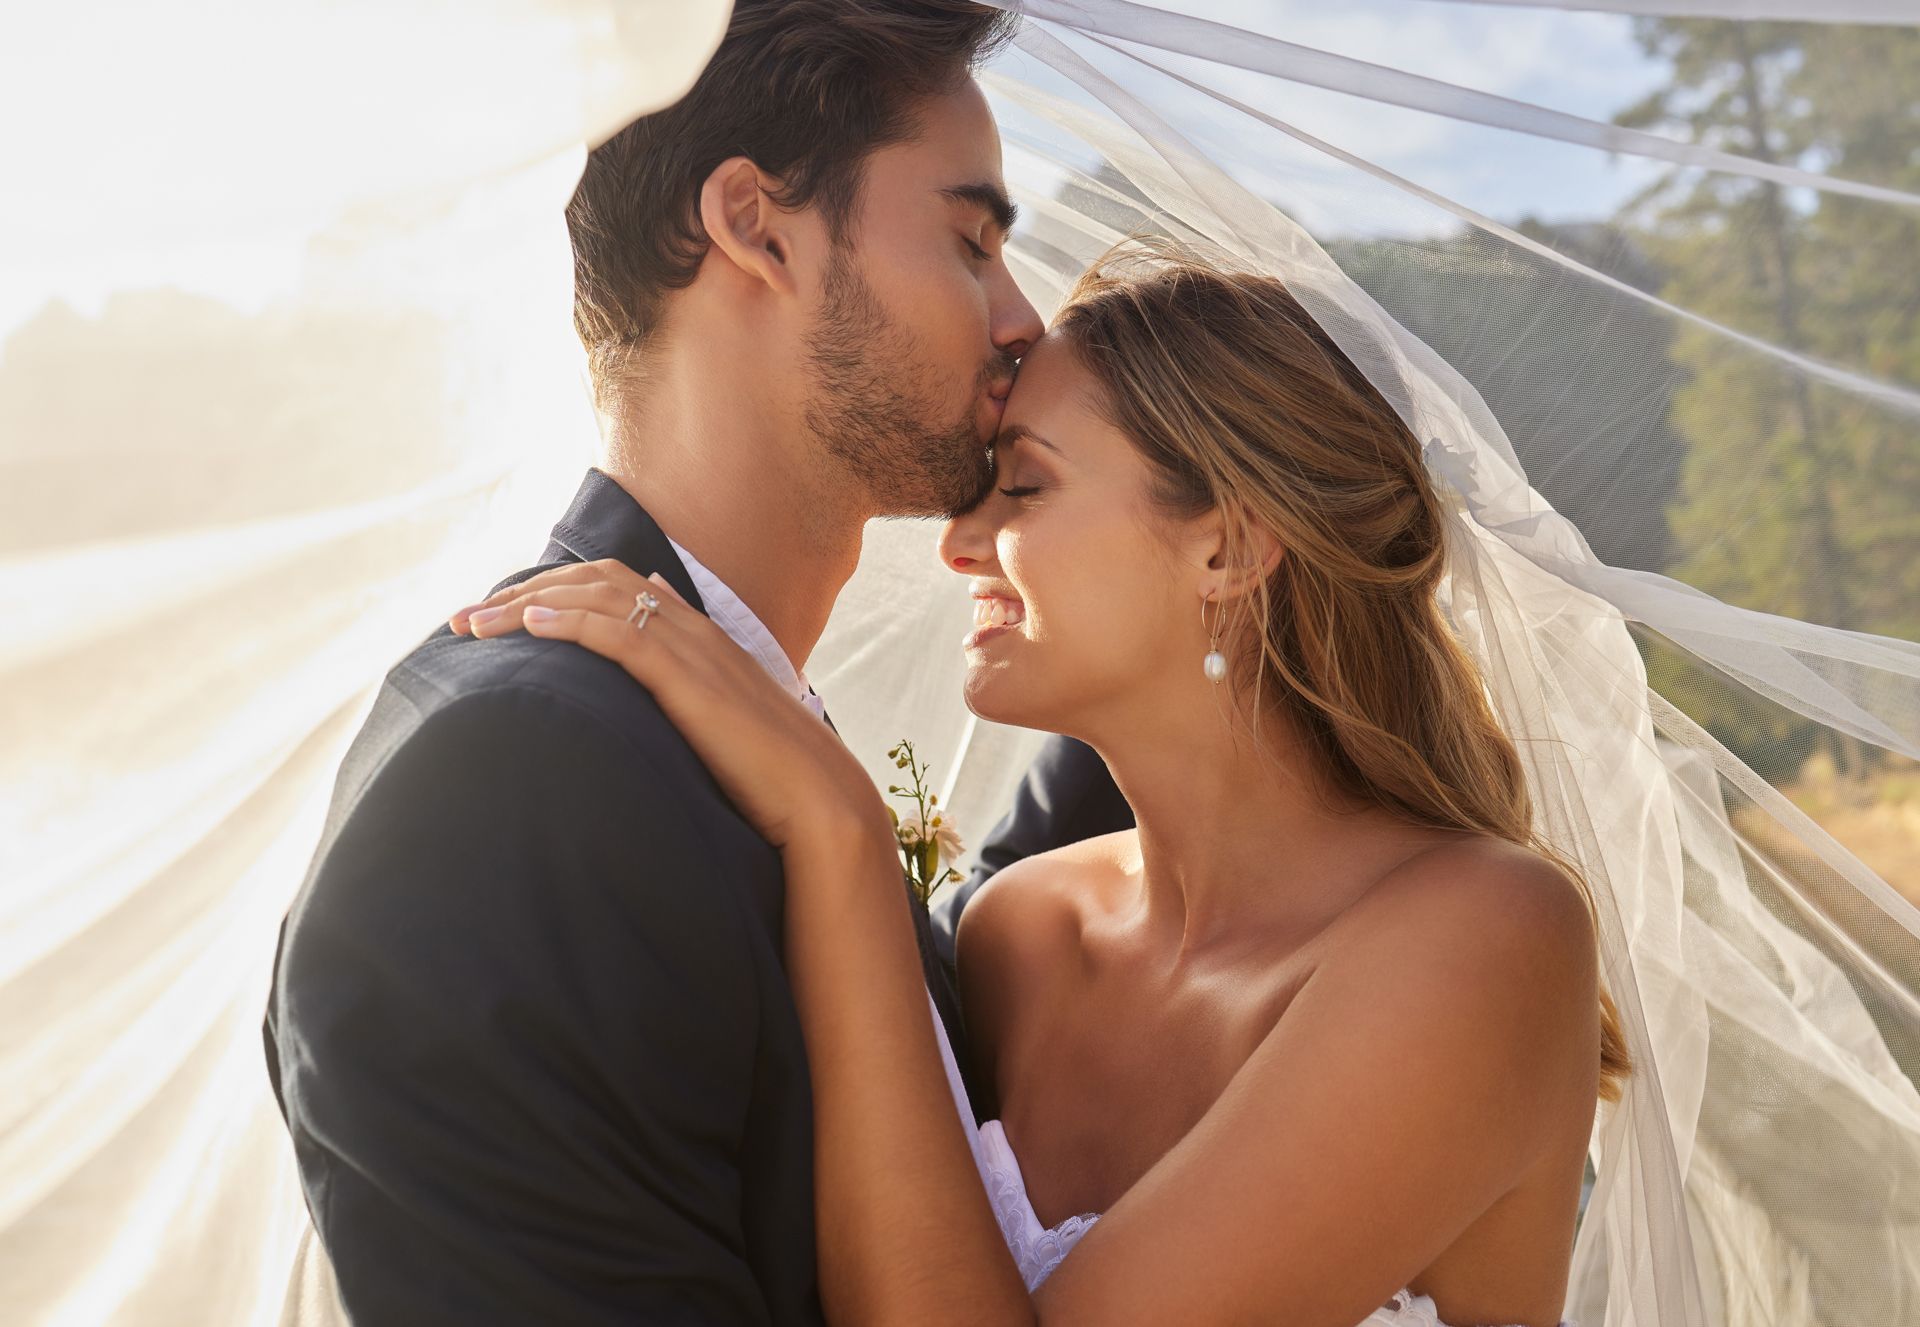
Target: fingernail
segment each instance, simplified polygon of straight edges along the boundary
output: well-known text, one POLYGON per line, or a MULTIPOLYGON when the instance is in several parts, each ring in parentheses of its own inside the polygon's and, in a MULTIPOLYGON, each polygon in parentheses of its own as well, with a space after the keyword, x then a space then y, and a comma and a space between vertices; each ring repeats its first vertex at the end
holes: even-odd
POLYGON ((469 618, 469 626, 485 625, 497 619, 506 611, 501 607, 482 609, 473 613, 469 618))
POLYGON ((525 609, 523 615, 526 620, 532 622, 547 622, 558 616, 557 611, 543 606, 533 605, 525 609))

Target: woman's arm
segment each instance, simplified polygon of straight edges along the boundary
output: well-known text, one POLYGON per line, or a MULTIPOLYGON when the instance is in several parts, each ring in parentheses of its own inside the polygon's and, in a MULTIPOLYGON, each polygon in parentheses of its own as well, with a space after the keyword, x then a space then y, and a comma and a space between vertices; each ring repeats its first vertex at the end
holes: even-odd
POLYGON ((890 827, 876 795, 871 819, 802 835, 786 850, 788 963, 809 1051, 815 1107, 816 1203, 822 1298, 830 1321, 841 1323, 1033 1324, 1030 1300, 980 1182, 941 1062, 890 827))

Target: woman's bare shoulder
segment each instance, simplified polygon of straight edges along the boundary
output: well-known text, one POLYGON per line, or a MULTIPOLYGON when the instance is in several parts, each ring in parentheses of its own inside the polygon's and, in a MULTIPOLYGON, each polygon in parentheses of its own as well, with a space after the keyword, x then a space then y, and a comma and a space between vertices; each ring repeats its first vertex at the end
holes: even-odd
POLYGON ((1129 868, 1137 871, 1138 837, 1130 830, 1065 846, 1021 860, 997 872, 973 896, 961 913, 956 936, 956 954, 961 1002, 978 1062, 991 1076, 994 1053, 1016 1012, 1061 993, 1059 983, 1070 983, 1082 967, 1087 926, 1099 912, 1110 908, 1127 881, 1129 868))
POLYGON ((1111 904, 1113 895, 1138 868, 1138 834, 1130 829, 1067 845, 1020 860, 999 871, 982 885, 962 910, 955 939, 960 964, 1013 962, 1042 956, 1058 958, 1061 945, 1076 943, 1091 912, 1111 904))
POLYGON ((1490 983, 1505 989, 1527 1011, 1541 1054, 1566 1054, 1573 1065, 1584 1065, 1589 1057, 1574 1050, 1597 1033, 1599 966, 1593 917, 1581 885, 1558 863, 1532 848, 1486 836, 1464 836, 1416 853, 1390 871, 1342 919, 1343 929, 1325 964, 1329 982, 1344 971, 1355 990, 1395 999, 1393 985, 1379 978, 1385 964, 1414 955, 1421 1000, 1446 1001, 1455 986, 1464 996, 1490 983))
POLYGON ((1482 936, 1482 944, 1509 942, 1530 949, 1542 949, 1555 960, 1593 947, 1592 919, 1579 885, 1558 863, 1532 848, 1489 836, 1464 835, 1415 853, 1388 872, 1363 899, 1362 921, 1368 930, 1398 931, 1398 938, 1440 932, 1482 936))

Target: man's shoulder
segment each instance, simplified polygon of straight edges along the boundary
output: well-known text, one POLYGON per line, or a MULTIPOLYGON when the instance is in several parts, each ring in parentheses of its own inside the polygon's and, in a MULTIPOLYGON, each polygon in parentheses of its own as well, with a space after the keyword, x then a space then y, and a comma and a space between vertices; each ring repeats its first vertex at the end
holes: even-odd
POLYGON ((690 832, 697 824, 708 842, 751 835, 705 766, 649 692, 616 664, 574 644, 522 634, 478 640, 443 629, 419 644, 387 673, 339 768, 314 866, 318 871, 342 840, 359 842, 434 834, 425 813, 469 823, 504 815, 519 823, 516 833, 565 836, 604 807, 634 808, 620 817, 629 820, 644 808, 676 817, 690 832))
POLYGON ((518 634, 479 640, 441 628, 389 670, 356 744, 362 755, 383 762, 407 747, 456 741, 475 728, 493 726, 502 740, 494 750, 502 763, 515 759, 513 739, 539 738, 547 746, 557 732, 580 748, 579 755, 632 756, 636 778, 650 766, 679 779, 698 758, 649 692, 613 662, 569 642, 518 634))
POLYGON ((663 906, 692 922, 720 924, 733 914, 736 895, 753 903, 777 893, 778 857, 730 805, 704 765, 647 691, 616 665, 570 643, 519 635, 479 641, 447 632, 430 637, 391 669, 341 766, 330 810, 292 920, 298 929, 315 909, 345 916, 411 915, 457 899, 478 918, 538 919, 575 911, 604 893, 626 899, 615 911, 655 917, 663 906), (722 860, 740 880, 742 890, 685 890, 690 871, 703 878, 722 860))
MULTIPOLYGON (((559 712, 575 711, 588 721, 624 732, 633 727, 662 738, 678 736, 646 690, 613 662, 571 643, 533 636, 523 631, 486 639, 459 634, 443 623, 391 667, 384 680, 380 699, 403 703, 390 705, 400 726, 394 736, 404 738, 431 721, 456 713, 462 718, 519 702, 546 700, 559 712)), ((494 588, 494 592, 565 563, 543 563, 506 576, 494 588)))

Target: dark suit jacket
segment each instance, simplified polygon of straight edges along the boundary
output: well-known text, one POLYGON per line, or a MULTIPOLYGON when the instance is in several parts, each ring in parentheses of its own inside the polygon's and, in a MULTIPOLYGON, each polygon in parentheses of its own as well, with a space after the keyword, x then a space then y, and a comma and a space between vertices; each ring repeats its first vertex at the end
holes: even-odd
MULTIPOLYGON (((574 645, 519 633, 482 642, 440 628, 391 671, 340 772, 329 817, 308 877, 283 925, 265 1031, 270 1075, 295 1146, 308 1204, 352 1320, 364 1325, 559 1323, 818 1324, 812 1199, 812 1117, 807 1061, 782 955, 783 876, 779 856, 738 814, 650 695, 613 663, 574 645)), ((640 573, 659 571, 693 605, 701 600, 655 522, 609 477, 591 470, 542 558, 542 567, 613 556, 640 573)), ((955 1002, 921 910, 916 912, 930 984, 956 1047, 962 1043, 955 1002)))

